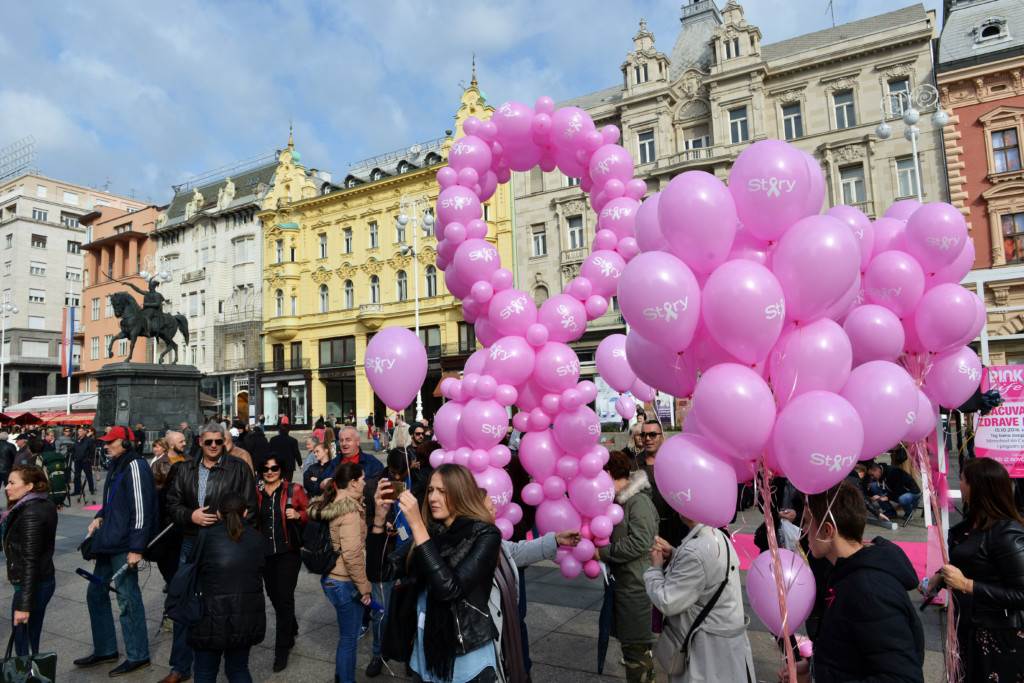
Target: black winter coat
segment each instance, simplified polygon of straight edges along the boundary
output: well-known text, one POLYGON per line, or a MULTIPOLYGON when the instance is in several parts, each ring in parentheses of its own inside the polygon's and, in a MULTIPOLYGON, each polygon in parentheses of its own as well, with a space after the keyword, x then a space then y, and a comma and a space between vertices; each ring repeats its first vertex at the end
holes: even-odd
POLYGON ((892 498, 897 498, 906 493, 920 494, 920 489, 913 477, 908 473, 899 467, 888 465, 883 465, 883 480, 892 498))
POLYGON ((961 626, 972 625, 995 629, 1024 629, 1024 528, 1017 521, 1007 520, 998 522, 987 531, 971 529, 966 519, 949 531, 950 561, 961 570, 966 577, 974 581, 973 594, 954 593, 961 618, 961 626))
POLYGON ((72 461, 78 463, 92 462, 95 456, 96 449, 94 440, 88 436, 84 438, 76 440, 72 448, 72 461))
POLYGON ((14 444, 7 441, 0 441, 0 472, 10 472, 12 468, 13 462, 17 449, 14 444))
POLYGON ((302 458, 297 440, 289 435, 280 433, 269 440, 269 454, 275 458, 282 469, 282 478, 293 481, 294 470, 302 465, 302 458))
POLYGON ((246 524, 239 542, 233 541, 228 535, 226 526, 221 522, 204 530, 205 540, 199 560, 198 583, 203 602, 203 616, 201 621, 189 629, 188 642, 193 648, 207 650, 221 650, 253 646, 263 641, 266 629, 265 603, 262 574, 265 563, 264 555, 265 543, 263 536, 246 524))
MULTIPOLYGON (((251 525, 255 523, 258 510, 255 481, 252 472, 244 461, 229 455, 222 455, 220 459, 210 471, 204 506, 216 512, 221 496, 233 490, 245 497, 247 510, 246 522, 251 525)), ((168 517, 188 536, 195 536, 199 529, 191 520, 191 515, 198 507, 198 478, 203 456, 181 462, 174 469, 174 475, 167 487, 166 503, 168 517)))
POLYGON ((8 580, 13 586, 20 586, 20 590, 15 592, 14 609, 31 613, 36 590, 40 582, 55 577, 53 558, 58 517, 56 506, 47 498, 28 500, 12 511, 7 519, 3 541, 3 550, 6 557, 8 580))
POLYGON ((494 525, 459 518, 453 524, 471 524, 472 546, 460 563, 451 568, 444 559, 434 539, 414 548, 412 562, 408 562, 408 545, 404 544, 389 554, 384 555, 385 533, 370 533, 367 538, 367 569, 369 577, 379 576, 381 581, 397 581, 389 602, 382 653, 385 659, 409 662, 417 631, 416 602, 421 591, 428 590, 430 598, 449 604, 458 632, 444 635, 444 639, 450 643, 456 655, 462 655, 497 639, 497 631, 489 612, 489 599, 501 545, 501 534, 494 525))
POLYGON ((910 561, 899 547, 878 536, 868 545, 849 557, 838 560, 830 574, 826 589, 824 611, 815 641, 812 663, 815 683, 866 682, 923 683, 924 637, 919 617, 906 592, 917 587, 918 580, 910 561))

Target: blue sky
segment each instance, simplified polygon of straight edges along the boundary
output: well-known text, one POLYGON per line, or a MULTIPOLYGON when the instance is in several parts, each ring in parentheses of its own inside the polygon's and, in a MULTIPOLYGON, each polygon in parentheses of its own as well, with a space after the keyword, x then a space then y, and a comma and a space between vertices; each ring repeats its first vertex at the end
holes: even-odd
MULTIPOLYGON (((561 100, 616 84, 640 17, 645 17, 660 49, 669 53, 678 33, 680 1, 620 0, 613 2, 489 0, 438 2, 420 0, 240 2, 236 1, 159 3, 146 0, 51 0, 45 3, 6 1, 0 37, 0 147, 31 133, 37 142, 37 167, 50 176, 97 187, 109 181, 111 190, 164 204, 171 198, 170 185, 207 170, 273 151, 285 144, 289 121, 294 121, 296 142, 307 164, 343 175, 351 162, 439 136, 451 125, 463 82, 469 80, 471 55, 476 52, 480 85, 493 104, 513 98, 531 102, 542 93, 561 100)), ((831 26, 828 0, 745 0, 746 20, 760 27, 765 44, 831 26)), ((837 24, 862 18, 913 3, 888 0, 833 0, 837 24)), ((941 14, 940 0, 924 0, 925 6, 941 14)))

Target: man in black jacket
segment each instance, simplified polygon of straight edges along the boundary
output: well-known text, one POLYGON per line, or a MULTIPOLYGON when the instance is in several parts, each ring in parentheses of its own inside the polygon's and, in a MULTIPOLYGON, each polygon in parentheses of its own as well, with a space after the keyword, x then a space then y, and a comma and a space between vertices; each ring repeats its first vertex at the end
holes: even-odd
POLYGON ((269 442, 269 451, 277 460, 282 470, 281 477, 289 482, 293 481, 294 471, 301 464, 302 460, 297 440, 289 435, 290 425, 280 425, 278 432, 269 442))
POLYGON ((909 522, 921 497, 921 490, 911 475, 899 467, 872 462, 868 469, 870 500, 874 500, 889 517, 895 516, 894 505, 898 505, 902 510, 904 523, 909 522))
POLYGON ((82 476, 84 473, 85 481, 88 485, 90 497, 95 495, 95 488, 92 470, 92 463, 95 456, 95 441, 89 436, 85 426, 80 426, 77 431, 77 439, 72 448, 72 459, 74 471, 74 489, 71 497, 82 494, 82 476))
MULTIPOLYGON (((824 610, 815 641, 811 666, 815 683, 874 680, 909 683, 923 683, 924 639, 921 623, 907 593, 918 585, 917 576, 909 560, 899 547, 879 536, 867 544, 862 540, 866 519, 866 512, 861 495, 851 483, 845 481, 831 489, 808 497, 805 525, 811 552, 816 558, 826 558, 833 566, 825 587, 824 610)), ((807 662, 799 662, 798 670, 800 681, 810 681, 807 662)))
MULTIPOLYGON (((185 562, 190 555, 199 530, 217 522, 216 511, 221 498, 229 492, 239 493, 247 500, 247 519, 250 524, 254 524, 257 510, 255 483, 252 472, 245 462, 225 453, 226 431, 221 425, 210 424, 203 428, 200 438, 202 457, 181 462, 174 469, 174 475, 167 492, 167 511, 170 518, 183 533, 180 562, 185 562)), ((179 683, 189 678, 192 672, 193 652, 187 641, 188 628, 175 622, 170 662, 171 672, 160 683, 179 683)))
POLYGON ((14 444, 9 442, 9 434, 4 431, 0 431, 0 484, 6 486, 9 474, 11 470, 16 451, 14 444))

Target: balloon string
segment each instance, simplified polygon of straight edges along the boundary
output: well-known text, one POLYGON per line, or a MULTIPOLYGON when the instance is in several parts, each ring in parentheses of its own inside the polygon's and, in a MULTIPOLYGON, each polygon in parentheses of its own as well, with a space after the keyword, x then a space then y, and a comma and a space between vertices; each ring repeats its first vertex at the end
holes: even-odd
POLYGON ((797 678, 794 653, 789 630, 787 602, 780 555, 776 536, 770 488, 770 481, 771 475, 766 466, 762 456, 759 467, 759 475, 761 479, 761 486, 760 490, 769 550, 772 559, 774 576, 777 589, 781 620, 781 631, 780 636, 783 642, 786 667, 790 683, 797 683, 797 678))

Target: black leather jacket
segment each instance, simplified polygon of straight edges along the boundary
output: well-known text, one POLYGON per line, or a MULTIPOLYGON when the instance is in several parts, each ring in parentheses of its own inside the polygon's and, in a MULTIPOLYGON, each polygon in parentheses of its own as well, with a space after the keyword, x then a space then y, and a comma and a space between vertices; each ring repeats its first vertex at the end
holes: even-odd
POLYGON ((8 581, 21 589, 15 593, 14 609, 31 612, 36 590, 40 582, 53 578, 55 573, 53 558, 58 516, 56 506, 47 498, 28 500, 11 512, 6 523, 3 548, 6 558, 8 581))
POLYGON ((383 555, 386 534, 370 533, 367 538, 368 574, 380 576, 382 581, 399 581, 407 598, 389 603, 384 657, 408 662, 418 625, 415 613, 416 596, 423 590, 429 590, 432 598, 449 604, 453 614, 456 631, 449 640, 455 645, 455 655, 463 655, 491 642, 497 638, 497 630, 490 616, 488 603, 501 546, 501 534, 495 526, 481 522, 473 522, 474 543, 462 561, 455 567, 449 567, 432 539, 414 549, 412 563, 408 562, 408 546, 404 544, 389 555, 383 555))
MULTIPOLYGON (((244 461, 229 455, 222 455, 209 474, 204 505, 212 511, 216 511, 221 496, 228 492, 234 491, 245 497, 247 505, 247 524, 255 525, 258 509, 255 482, 252 472, 244 461)), ((198 494, 199 468, 203 459, 199 457, 178 463, 173 472, 173 477, 168 485, 166 498, 167 516, 187 535, 192 536, 198 532, 198 528, 191 520, 192 513, 199 507, 198 494)))
POLYGON ((961 570, 966 577, 974 581, 973 595, 954 593, 965 615, 969 615, 973 625, 996 629, 1024 629, 1024 528, 1016 521, 1007 520, 998 522, 986 531, 971 529, 966 520, 950 530, 950 561, 961 570))

